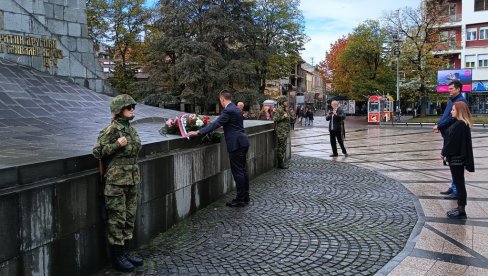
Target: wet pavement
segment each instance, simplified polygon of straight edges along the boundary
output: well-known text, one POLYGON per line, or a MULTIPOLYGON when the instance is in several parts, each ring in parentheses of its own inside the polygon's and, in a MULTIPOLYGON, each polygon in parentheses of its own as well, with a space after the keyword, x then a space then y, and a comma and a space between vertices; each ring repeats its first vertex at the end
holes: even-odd
POLYGON ((476 172, 472 173, 466 172, 466 178, 468 201, 466 208, 468 220, 454 220, 446 218, 446 212, 457 206, 456 201, 444 199, 438 192, 448 190, 451 180, 449 168, 443 165, 440 156, 442 145, 441 135, 432 133, 432 126, 421 127, 393 127, 365 126, 361 118, 349 117, 346 121, 347 134, 345 144, 349 154, 347 158, 341 156, 334 158, 329 157, 330 151, 328 132, 324 121, 320 116, 313 127, 299 127, 293 134, 292 152, 302 156, 308 156, 345 163, 372 170, 399 182, 413 194, 419 219, 404 250, 377 273, 381 275, 488 275, 488 132, 483 128, 474 128, 472 133, 474 149, 476 172))
MULTIPOLYGON (((328 132, 324 118, 317 115, 313 126, 297 126, 292 135, 292 157, 289 170, 275 170, 257 178, 251 182, 252 198, 248 207, 237 209, 226 208, 224 203, 232 198, 232 193, 199 212, 158 237, 137 251, 146 258, 145 265, 137 270, 136 275, 382 275, 488 275, 488 191, 487 180, 488 132, 475 130, 474 135, 476 173, 467 173, 468 204, 467 208, 468 220, 464 221, 446 219, 445 213, 456 206, 456 201, 445 199, 438 193, 447 189, 450 182, 449 168, 443 166, 439 156, 442 143, 440 135, 432 133, 431 128, 393 127, 367 126, 362 118, 349 117, 346 121, 346 147, 350 155, 331 158, 328 132)), ((108 268, 98 274, 113 274, 108 268)))

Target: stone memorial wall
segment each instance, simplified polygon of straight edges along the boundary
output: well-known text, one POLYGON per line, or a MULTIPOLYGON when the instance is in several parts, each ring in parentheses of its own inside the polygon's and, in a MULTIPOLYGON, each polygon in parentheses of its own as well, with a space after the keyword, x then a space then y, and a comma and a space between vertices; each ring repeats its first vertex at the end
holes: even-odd
POLYGON ((89 38, 85 8, 85 0, 2 0, 0 7, 0 57, 21 64, 58 76, 67 78, 96 92, 110 93, 110 88, 104 84, 102 70, 94 54, 92 42, 89 38))

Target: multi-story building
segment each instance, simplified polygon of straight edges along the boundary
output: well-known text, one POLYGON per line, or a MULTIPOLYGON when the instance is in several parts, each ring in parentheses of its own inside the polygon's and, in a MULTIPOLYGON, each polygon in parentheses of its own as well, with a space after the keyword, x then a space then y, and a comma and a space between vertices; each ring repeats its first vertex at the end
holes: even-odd
POLYGON ((488 0, 451 0, 446 3, 447 6, 445 10, 448 16, 448 21, 441 25, 441 40, 446 42, 446 46, 440 53, 449 57, 451 69, 472 68, 472 92, 466 94, 469 103, 473 113, 478 114, 488 114, 488 0))
MULTIPOLYGON (((110 78, 114 76, 116 62, 120 60, 117 57, 113 58, 111 57, 112 55, 113 48, 106 45, 99 45, 100 49, 97 52, 98 60, 102 68, 104 74, 106 78, 110 78)), ((142 66, 136 65, 134 66, 136 71, 135 78, 138 80, 147 80, 149 76, 148 73, 144 72, 142 66)))

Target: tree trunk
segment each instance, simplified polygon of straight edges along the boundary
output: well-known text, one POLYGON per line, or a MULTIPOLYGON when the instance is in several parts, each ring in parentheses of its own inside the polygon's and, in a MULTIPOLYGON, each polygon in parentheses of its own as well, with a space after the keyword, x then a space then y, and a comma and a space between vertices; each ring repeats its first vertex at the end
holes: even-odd
POLYGON ((426 88, 422 80, 420 87, 421 102, 419 103, 421 104, 420 107, 421 107, 420 114, 422 116, 426 116, 427 114, 427 103, 426 92, 426 88))

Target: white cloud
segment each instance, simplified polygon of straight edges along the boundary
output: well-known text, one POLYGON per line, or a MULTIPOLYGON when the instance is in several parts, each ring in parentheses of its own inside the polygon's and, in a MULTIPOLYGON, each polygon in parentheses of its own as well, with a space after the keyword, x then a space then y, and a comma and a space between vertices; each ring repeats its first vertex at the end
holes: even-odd
POLYGON ((386 13, 407 6, 417 8, 420 4, 420 0, 405 0, 401 1, 383 0, 301 0, 300 7, 305 18, 305 33, 310 37, 310 41, 305 45, 305 50, 301 53, 304 60, 309 63, 313 62, 315 64, 324 59, 325 53, 330 48, 330 44, 351 32, 359 24, 368 19, 380 19, 386 13))

